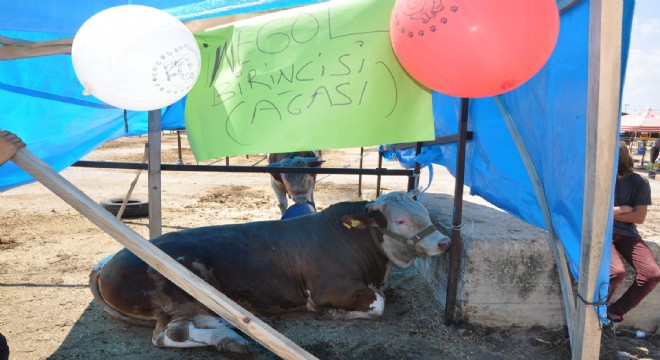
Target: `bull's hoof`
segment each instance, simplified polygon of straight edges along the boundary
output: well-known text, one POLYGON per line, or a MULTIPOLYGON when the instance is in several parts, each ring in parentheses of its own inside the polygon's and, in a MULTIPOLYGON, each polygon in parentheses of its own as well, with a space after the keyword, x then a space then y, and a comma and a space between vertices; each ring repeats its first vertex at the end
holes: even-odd
POLYGON ((244 338, 238 337, 239 338, 225 340, 216 345, 217 349, 220 351, 227 351, 238 354, 249 354, 250 349, 249 344, 244 338))
POLYGON ((322 320, 334 320, 338 319, 338 312, 336 309, 326 308, 322 308, 317 314, 317 319, 322 320))

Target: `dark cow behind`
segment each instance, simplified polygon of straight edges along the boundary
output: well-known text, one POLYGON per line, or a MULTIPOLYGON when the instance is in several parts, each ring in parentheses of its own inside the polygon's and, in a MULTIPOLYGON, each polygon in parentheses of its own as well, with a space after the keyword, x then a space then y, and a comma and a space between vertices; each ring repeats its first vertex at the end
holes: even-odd
MULTIPOLYGON (((275 173, 271 173, 271 185, 277 197, 280 210, 283 216, 288 208, 288 202, 287 197, 291 199, 294 203, 309 202, 314 205, 313 193, 316 180, 316 174, 275 173)), ((273 153, 269 154, 268 159, 269 166, 278 167, 318 167, 325 161, 321 159, 321 151, 303 151, 301 152, 279 153, 273 153)))
MULTIPOLYGON (((411 193, 397 192, 383 195, 373 202, 346 202, 333 205, 318 213, 290 219, 204 227, 165 234, 152 240, 153 244, 220 291, 248 310, 265 316, 296 311, 324 311, 324 315, 337 319, 376 318, 383 314, 385 302, 384 292, 392 264, 404 269, 411 266, 417 256, 438 256, 447 250, 449 239, 435 229, 425 207, 414 200, 411 193)), ((181 347, 214 346, 221 350, 247 352, 247 341, 233 331, 227 323, 130 252, 125 249, 99 263, 90 273, 90 288, 98 304, 111 315, 135 325, 155 326, 152 341, 156 346, 181 347)))

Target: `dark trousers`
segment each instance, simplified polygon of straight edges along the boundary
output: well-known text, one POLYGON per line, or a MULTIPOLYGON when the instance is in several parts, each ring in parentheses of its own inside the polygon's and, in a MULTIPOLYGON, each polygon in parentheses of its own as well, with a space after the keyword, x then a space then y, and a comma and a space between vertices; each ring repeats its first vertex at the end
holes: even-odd
POLYGON ((656 286, 660 280, 660 268, 656 262, 653 253, 640 236, 624 236, 615 234, 613 237, 613 244, 610 273, 610 290, 608 296, 608 313, 621 317, 640 303, 656 286), (626 275, 626 270, 623 262, 622 257, 633 267, 636 273, 635 281, 631 285, 620 298, 613 303, 609 304, 611 297, 622 282, 626 275))
POLYGON ((8 360, 9 354, 9 350, 6 339, 0 332, 0 360, 8 360))
POLYGON ((655 147, 651 147, 651 149, 650 160, 652 164, 655 163, 656 159, 657 159, 660 152, 660 149, 659 149, 655 147))

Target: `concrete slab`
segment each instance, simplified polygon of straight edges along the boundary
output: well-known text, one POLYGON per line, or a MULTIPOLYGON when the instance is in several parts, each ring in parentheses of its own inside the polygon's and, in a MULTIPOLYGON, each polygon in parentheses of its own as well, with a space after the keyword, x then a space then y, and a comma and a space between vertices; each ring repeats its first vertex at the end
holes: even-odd
MULTIPOLYGON (((492 206, 465 201, 463 211, 463 257, 458 289, 456 315, 469 323, 501 328, 516 327, 522 328, 541 327, 552 328, 567 325, 557 270, 546 231, 530 225, 492 206)), ((660 325, 660 291, 655 291, 627 316, 624 325, 638 328, 651 332, 657 332, 660 325)), ((434 296, 444 307, 446 298, 448 255, 437 258, 417 260, 415 264, 434 290, 434 296)), ((422 201, 427 207, 435 224, 446 229, 451 229, 453 202, 453 195, 426 193, 422 201)), ((660 247, 657 243, 649 242, 657 257, 660 258, 660 247)), ((621 288, 626 288, 632 279, 631 274, 621 288)))

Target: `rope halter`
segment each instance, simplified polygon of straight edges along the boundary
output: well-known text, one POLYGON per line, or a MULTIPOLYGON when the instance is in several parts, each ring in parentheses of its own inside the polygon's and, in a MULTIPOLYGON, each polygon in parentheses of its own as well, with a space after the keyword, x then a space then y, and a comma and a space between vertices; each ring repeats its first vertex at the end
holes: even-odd
MULTIPOLYGON (((433 224, 432 224, 427 227, 415 235, 408 238, 394 233, 385 228, 376 227, 375 229, 383 234, 388 236, 413 249, 414 249, 415 245, 426 237, 431 234, 437 230, 433 224)), ((371 231, 373 237, 377 240, 373 231, 371 231)), ((371 229, 374 229, 373 226, 371 229)))

